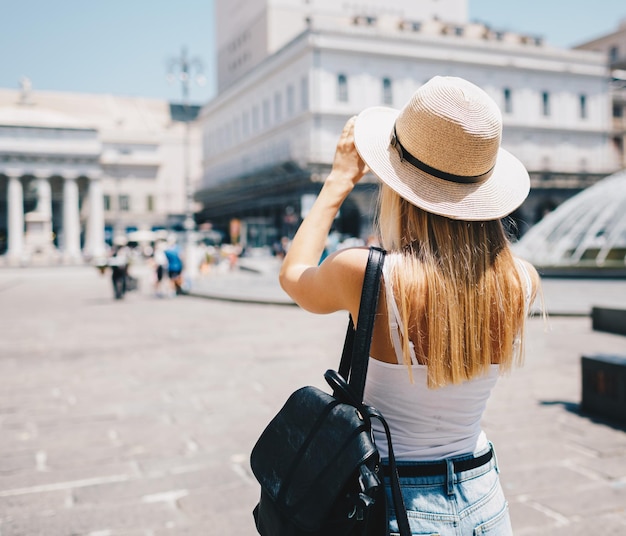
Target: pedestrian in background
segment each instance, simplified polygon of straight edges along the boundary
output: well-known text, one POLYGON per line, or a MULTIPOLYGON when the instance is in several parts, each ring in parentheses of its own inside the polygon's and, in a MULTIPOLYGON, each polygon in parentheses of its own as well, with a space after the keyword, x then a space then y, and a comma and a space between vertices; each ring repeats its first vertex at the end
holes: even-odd
POLYGON ((168 265, 168 276, 171 287, 171 295, 178 295, 183 293, 182 288, 182 278, 183 264, 175 236, 168 239, 168 245, 164 252, 168 265))
POLYGON ((165 252, 166 246, 164 241, 158 240, 155 244, 152 259, 154 270, 155 281, 154 286, 155 296, 160 297, 164 296, 162 288, 164 276, 165 276, 168 265, 168 260, 165 252))
MULTIPOLYGON (((496 457, 480 423, 489 396, 500 374, 521 362, 525 318, 540 282, 536 270, 529 264, 513 256, 500 219, 514 211, 528 197, 530 178, 522 163, 500 147, 502 120, 496 104, 482 89, 460 78, 436 77, 421 87, 401 111, 382 107, 369 108, 347 122, 338 144, 333 166, 312 209, 302 223, 283 262, 280 277, 281 286, 302 307, 317 314, 346 310, 357 319, 368 248, 345 248, 330 255, 318 266, 333 221, 344 200, 369 168, 381 181, 377 219, 378 239, 387 253, 369 363, 364 401, 382 412, 390 427, 412 534, 481 534, 508 535, 512 533, 507 504, 500 485, 496 457)), ((383 459, 387 454, 384 431, 374 424, 375 438, 383 459)), ((399 532, 394 510, 389 509, 391 533, 399 532)))
POLYGON ((112 249, 108 264, 111 269, 112 285, 113 285, 114 297, 118 300, 123 298, 127 290, 128 265, 129 261, 129 252, 127 246, 114 245, 112 249))

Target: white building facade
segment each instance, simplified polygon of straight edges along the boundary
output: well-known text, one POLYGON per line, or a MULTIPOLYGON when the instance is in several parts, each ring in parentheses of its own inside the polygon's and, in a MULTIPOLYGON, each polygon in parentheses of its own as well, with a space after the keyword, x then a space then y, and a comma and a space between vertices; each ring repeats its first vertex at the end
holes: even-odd
MULTIPOLYGON (((478 24, 445 23, 434 19, 404 18, 391 13, 367 18, 351 14, 341 17, 307 16, 307 29, 228 86, 201 111, 204 156, 203 175, 197 198, 205 204, 204 217, 225 216, 229 183, 245 199, 245 189, 253 193, 256 200, 274 195, 277 204, 298 212, 307 194, 316 192, 332 161, 336 141, 346 119, 367 107, 378 105, 401 108, 419 86, 435 75, 461 76, 484 88, 502 108, 504 124, 503 146, 520 158, 529 169, 535 190, 551 189, 554 199, 531 198, 519 217, 530 223, 539 218, 543 203, 556 203, 619 168, 619 157, 609 141, 611 102, 607 83, 608 69, 601 53, 550 48, 539 39, 497 32, 478 24), (284 163, 291 165, 290 178, 279 177, 284 163), (291 179, 297 184, 290 191, 291 179)), ((358 197, 358 192, 353 195, 362 216, 371 211, 371 196, 358 197)), ((274 213, 262 213, 280 227, 280 207, 274 207, 274 213)), ((233 196, 231 217, 252 217, 253 209, 239 216, 233 196)), ((370 222, 361 223, 361 233, 370 222)))
POLYGON ((418 21, 439 19, 455 25, 464 24, 467 20, 467 0, 378 0, 343 2, 331 0, 220 0, 215 0, 218 91, 222 91, 265 59, 279 50, 290 41, 307 29, 313 18, 318 21, 335 21, 340 18, 370 25, 380 17, 389 17, 403 20, 405 24, 413 26, 422 24, 418 21))
POLYGON ((194 124, 176 121, 176 109, 166 101, 116 96, 34 91, 24 83, 21 91, 0 89, 0 252, 7 264, 63 262, 74 263, 103 256, 115 236, 127 236, 130 231, 169 228, 183 221, 186 205, 186 180, 194 184, 200 173, 200 133, 194 124))

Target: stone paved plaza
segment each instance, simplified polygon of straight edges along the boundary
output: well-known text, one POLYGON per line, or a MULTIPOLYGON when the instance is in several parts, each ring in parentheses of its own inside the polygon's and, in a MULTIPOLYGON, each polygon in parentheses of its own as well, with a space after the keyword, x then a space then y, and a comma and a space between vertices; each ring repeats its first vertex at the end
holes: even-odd
MULTIPOLYGON (((259 489, 250 472, 247 458, 257 436, 291 391, 307 382, 323 386, 322 371, 337 364, 346 322, 346 315, 315 316, 291 306, 227 302, 187 296, 170 299, 153 298, 148 273, 139 269, 140 289, 115 302, 109 278, 90 268, 0 269, 0 535, 93 536, 255 535, 251 514, 259 489)), ((538 317, 529 322, 526 366, 500 381, 486 413, 484 426, 496 447, 516 535, 626 535, 626 434, 624 428, 580 415, 580 355, 598 353, 626 353, 626 337, 592 332, 589 317, 552 317, 547 325, 538 317)), ((217 286, 233 284, 242 291, 263 284, 254 274, 215 274, 217 286)))

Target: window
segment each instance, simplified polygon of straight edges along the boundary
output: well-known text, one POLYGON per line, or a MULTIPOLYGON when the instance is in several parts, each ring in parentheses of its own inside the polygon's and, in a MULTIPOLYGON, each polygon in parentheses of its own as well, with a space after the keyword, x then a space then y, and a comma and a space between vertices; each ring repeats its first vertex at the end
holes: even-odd
POLYGON ((301 80, 301 91, 300 97, 301 103, 300 101, 302 111, 306 111, 309 106, 309 96, 308 77, 304 76, 301 80))
POLYGON ((512 99, 512 92, 510 88, 504 88, 503 92, 504 102, 504 109, 505 113, 510 114, 513 112, 512 99))
POLYGON ((258 106, 254 106, 252 110, 252 131, 254 132, 258 131, 260 127, 259 116, 259 108, 258 106))
POLYGON ((361 25, 370 26, 375 25, 377 21, 377 17, 373 16, 356 15, 358 16, 353 17, 353 24, 356 25, 361 25))
POLYGON ((612 116, 615 118, 619 118, 623 117, 623 108, 621 105, 614 103, 613 106, 612 116))
POLYGON ((127 195, 121 194, 118 198, 118 202, 119 210, 122 211, 126 212, 130 211, 130 197, 127 195))
POLYGON ((237 117, 233 119, 233 133, 234 143, 236 143, 240 141, 240 136, 241 132, 240 125, 240 119, 241 118, 237 117))
POLYGON ((421 30, 422 24, 420 21, 406 20, 402 20, 399 25, 399 26, 401 30, 406 31, 418 32, 421 30))
POLYGON ((337 100, 340 102, 348 102, 348 96, 347 77, 343 74, 339 74, 337 77, 337 100))
POLYGON ((617 46, 612 46, 609 51, 609 61, 611 64, 617 62, 617 61, 619 57, 619 50, 617 46))
POLYGON ((224 135, 225 147, 230 147, 232 144, 232 128, 231 124, 227 124, 224 128, 224 135))
POLYGON ((585 94, 581 94, 579 97, 579 106, 580 118, 582 119, 586 119, 587 117, 587 99, 585 94))
POLYGON ((210 156, 212 153, 211 148, 212 150, 212 141, 214 134, 213 132, 209 132, 205 130, 203 134, 202 143, 203 151, 205 155, 210 156))
POLYGON ((225 138, 225 128, 221 125, 218 129, 218 135, 217 139, 218 141, 219 149, 222 149, 226 147, 225 138))
POLYGON ((393 105, 393 95, 392 82, 390 78, 383 78, 382 83, 382 100, 383 104, 388 105, 393 105))
POLYGON ((104 210, 106 211, 110 211, 111 209, 111 196, 106 194, 103 196, 104 204, 104 210))
POLYGON ((263 118, 263 127, 267 128, 269 126, 270 122, 270 103, 268 99, 265 99, 263 102, 262 114, 263 118))
POLYGON ((242 115, 242 127, 243 137, 246 138, 249 136, 250 132, 250 115, 248 111, 244 111, 242 115))
POLYGON ((274 119, 276 123, 280 122, 282 119, 282 95, 280 92, 276 92, 274 96, 274 119))
POLYGON ((154 196, 152 195, 147 195, 146 200, 146 208, 148 212, 153 212, 154 210, 154 196))
POLYGON ((547 91, 543 91, 545 92, 542 92, 542 112, 543 116, 549 116, 550 114, 550 95, 547 91))
POLYGON ((292 85, 288 85, 287 87, 286 94, 287 116, 290 117, 293 115, 294 111, 294 89, 292 85))

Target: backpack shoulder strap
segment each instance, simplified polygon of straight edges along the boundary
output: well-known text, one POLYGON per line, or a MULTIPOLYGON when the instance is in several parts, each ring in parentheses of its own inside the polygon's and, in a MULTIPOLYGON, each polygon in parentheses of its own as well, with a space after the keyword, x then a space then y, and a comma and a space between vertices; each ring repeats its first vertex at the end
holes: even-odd
POLYGON ((358 400, 362 400, 366 378, 372 334, 377 307, 383 266, 386 251, 376 247, 370 247, 368 259, 364 277, 357 325, 355 330, 352 318, 350 318, 338 373, 343 377, 346 378, 354 394, 358 400))

